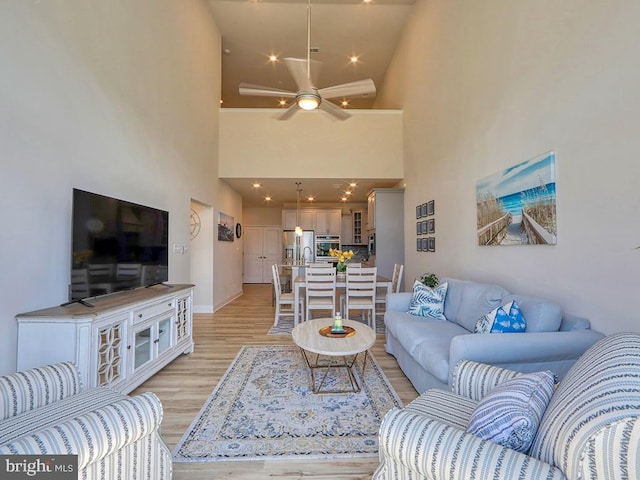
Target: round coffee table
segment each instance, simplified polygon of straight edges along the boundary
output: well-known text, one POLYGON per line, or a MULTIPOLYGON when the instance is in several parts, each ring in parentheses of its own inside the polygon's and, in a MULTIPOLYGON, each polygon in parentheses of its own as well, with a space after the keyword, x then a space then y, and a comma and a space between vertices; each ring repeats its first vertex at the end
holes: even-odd
POLYGON ((350 336, 338 337, 323 336, 319 331, 324 327, 333 325, 333 318, 319 318, 300 323, 292 331, 293 342, 300 348, 311 375, 311 386, 313 393, 358 393, 361 388, 354 375, 354 371, 358 354, 364 354, 361 377, 364 382, 364 371, 369 348, 375 344, 376 337, 375 330, 362 323, 343 319, 343 326, 353 328, 356 333, 350 336), (345 368, 351 389, 327 390, 322 388, 331 369, 345 368), (324 369, 324 374, 316 387, 315 369, 324 369), (315 354, 315 358, 310 354, 315 354))

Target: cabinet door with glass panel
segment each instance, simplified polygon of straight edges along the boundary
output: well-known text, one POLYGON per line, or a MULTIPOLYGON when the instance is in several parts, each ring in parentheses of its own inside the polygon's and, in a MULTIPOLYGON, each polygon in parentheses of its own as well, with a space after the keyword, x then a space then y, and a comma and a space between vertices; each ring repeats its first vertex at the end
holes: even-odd
POLYGON ((95 366, 90 371, 95 372, 95 378, 89 379, 89 387, 107 386, 115 388, 127 379, 127 349, 125 348, 127 344, 127 328, 129 320, 128 312, 110 317, 98 322, 92 327, 94 331, 92 337, 97 344, 95 346, 95 355, 92 355, 95 366))
POLYGON ((174 310, 138 325, 135 325, 133 329, 133 341, 130 347, 132 351, 132 372, 134 373, 170 350, 175 343, 174 329, 175 315, 174 310))

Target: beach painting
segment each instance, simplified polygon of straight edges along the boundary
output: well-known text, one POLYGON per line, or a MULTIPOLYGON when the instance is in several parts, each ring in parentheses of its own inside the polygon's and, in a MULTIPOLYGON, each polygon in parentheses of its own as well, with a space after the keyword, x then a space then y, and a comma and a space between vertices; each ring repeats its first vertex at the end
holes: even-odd
POLYGON ((476 186, 477 206, 477 235, 479 245, 524 245, 541 244, 552 245, 556 244, 556 201, 555 152, 548 152, 529 160, 518 164, 478 181, 476 186))
POLYGON ((221 212, 218 212, 218 241, 227 241, 234 242, 234 217, 221 212))

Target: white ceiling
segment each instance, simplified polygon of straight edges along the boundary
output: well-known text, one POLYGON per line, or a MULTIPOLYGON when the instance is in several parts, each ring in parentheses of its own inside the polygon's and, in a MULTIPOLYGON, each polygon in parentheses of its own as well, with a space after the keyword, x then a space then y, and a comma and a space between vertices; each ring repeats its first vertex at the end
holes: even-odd
MULTIPOLYGON (((222 37, 222 99, 224 108, 284 108, 278 105, 279 98, 242 96, 238 95, 238 85, 243 82, 296 92, 296 87, 282 59, 287 57, 306 58, 307 42, 307 0, 208 0, 222 37), (270 64, 268 57, 272 54, 278 55, 279 61, 270 64)), ((320 51, 311 54, 311 58, 322 62, 317 88, 322 88, 363 79, 371 78, 379 89, 415 0, 375 0, 367 4, 360 0, 311 0, 311 47, 320 51), (360 57, 358 64, 351 64, 348 59, 353 55, 360 57)), ((296 180, 302 181, 305 194, 311 191, 323 202, 338 202, 341 195, 335 179, 256 179, 264 184, 264 194, 268 193, 275 197, 271 205, 276 206, 296 201, 296 180)), ((223 179, 242 194, 244 206, 264 206, 263 195, 258 195, 246 179, 223 179)), ((366 189, 395 185, 399 179, 378 180, 344 179, 345 186, 351 180, 357 180, 361 186, 355 194, 356 201, 366 201, 366 189)), ((349 99, 349 108, 372 108, 373 98, 349 99)), ((305 112, 299 112, 288 121, 295 121, 296 116, 305 112)))

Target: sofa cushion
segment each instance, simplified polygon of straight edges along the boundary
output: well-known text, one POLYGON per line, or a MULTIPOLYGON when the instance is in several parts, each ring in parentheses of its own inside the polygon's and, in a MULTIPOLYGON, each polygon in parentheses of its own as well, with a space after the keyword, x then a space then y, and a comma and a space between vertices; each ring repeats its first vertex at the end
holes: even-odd
POLYGON ((497 285, 443 278, 448 284, 447 295, 445 299, 444 314, 448 320, 454 322, 463 327, 469 332, 473 332, 477 321, 481 316, 500 306, 503 302, 503 298, 509 294, 507 290, 497 285))
POLYGON ((505 297, 504 301, 516 301, 527 322, 527 332, 554 332, 559 330, 562 320, 562 308, 557 304, 548 300, 520 295, 509 295, 505 297))
POLYGON ((443 314, 444 308, 444 303, 448 284, 444 283, 434 288, 428 287, 415 280, 413 288, 413 296, 410 303, 408 313, 418 316, 434 318, 442 320, 447 320, 443 314))
POLYGON ((526 321, 519 308, 516 302, 513 300, 505 304, 480 317, 475 326, 474 333, 514 333, 526 331, 526 321))
POLYGON ((554 389, 554 374, 548 371, 520 375, 497 386, 481 399, 471 416, 466 432, 523 453, 528 452, 535 437, 538 426, 551 399, 554 389))
POLYGON ((76 394, 5 420, 0 421, 0 445, 10 443, 19 438, 30 433, 56 425, 66 420, 121 400, 127 397, 123 394, 107 388, 102 387, 92 389, 76 394))

